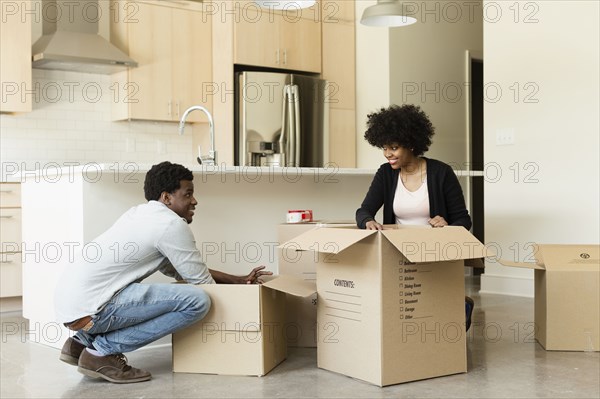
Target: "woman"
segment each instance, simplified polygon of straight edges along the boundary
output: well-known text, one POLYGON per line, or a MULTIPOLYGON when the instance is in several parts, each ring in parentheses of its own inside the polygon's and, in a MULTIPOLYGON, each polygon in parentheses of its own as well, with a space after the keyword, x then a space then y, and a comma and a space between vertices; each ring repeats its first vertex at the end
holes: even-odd
MULTIPOLYGON (((372 145, 382 149, 387 162, 379 168, 363 201, 361 206, 356 212, 356 221, 359 228, 374 230, 380 230, 384 227, 374 219, 376 214, 383 205, 383 224, 429 225, 435 228, 451 225, 462 226, 470 230, 472 222, 466 207, 461 187, 455 174, 450 166, 440 161, 423 157, 431 144, 434 128, 428 117, 418 106, 405 104, 401 106, 393 105, 386 109, 368 115, 367 128, 364 137, 372 145)), ((464 297, 467 317, 466 325, 468 331, 473 307, 472 298, 464 297)))
POLYGON ((367 130, 364 137, 372 145, 382 149, 387 162, 380 167, 361 206, 356 213, 357 224, 361 228, 382 230, 382 225, 375 221, 375 215, 383 204, 383 224, 428 224, 435 228, 447 225, 461 225, 467 229, 471 228, 471 219, 466 208, 463 193, 455 173, 450 166, 442 162, 422 156, 429 148, 435 130, 428 117, 418 106, 411 105, 393 106, 368 115, 367 130))

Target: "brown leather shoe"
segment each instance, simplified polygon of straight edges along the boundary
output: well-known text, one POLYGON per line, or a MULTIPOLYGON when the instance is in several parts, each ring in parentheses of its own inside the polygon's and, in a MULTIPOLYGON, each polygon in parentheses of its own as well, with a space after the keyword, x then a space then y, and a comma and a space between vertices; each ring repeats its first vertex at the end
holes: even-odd
POLYGON ((151 374, 147 371, 129 366, 127 363, 127 358, 122 354, 118 354, 103 356, 95 356, 85 349, 81 354, 78 365, 78 371, 87 376, 94 378, 101 378, 114 383, 132 383, 146 381, 151 379, 151 374))
POLYGON ((82 352, 86 347, 82 344, 71 337, 67 339, 67 340, 63 346, 61 352, 59 359, 62 361, 67 363, 71 365, 77 366, 79 358, 82 352))

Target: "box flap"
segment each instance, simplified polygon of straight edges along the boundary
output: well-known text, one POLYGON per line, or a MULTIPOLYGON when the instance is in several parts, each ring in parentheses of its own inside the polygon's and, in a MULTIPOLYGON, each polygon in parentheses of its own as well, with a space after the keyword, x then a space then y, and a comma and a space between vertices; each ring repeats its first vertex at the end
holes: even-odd
POLYGON ((514 267, 525 268, 532 269, 545 270, 544 266, 543 265, 539 265, 535 263, 529 262, 517 262, 511 261, 504 259, 498 259, 498 262, 505 266, 514 267))
POLYGON ((315 281, 308 281, 294 276, 286 275, 280 275, 275 278, 265 282, 263 286, 295 296, 300 297, 308 297, 314 294, 317 290, 315 281))
POLYGON ((592 245, 547 244, 537 244, 537 249, 534 255, 538 263, 543 264, 546 270, 573 270, 571 269, 597 271, 600 267, 600 245, 596 244, 592 245))
POLYGON ((462 226, 446 226, 441 228, 421 227, 412 226, 408 227, 402 226, 395 228, 385 229, 380 232, 411 262, 429 262, 448 261, 477 258, 481 258, 492 255, 481 242, 462 226))
POLYGON ((304 233, 282 244, 279 248, 292 249, 325 253, 337 254, 345 249, 369 236, 377 233, 377 230, 367 230, 355 228, 342 228, 326 227, 324 228, 317 228, 304 233))

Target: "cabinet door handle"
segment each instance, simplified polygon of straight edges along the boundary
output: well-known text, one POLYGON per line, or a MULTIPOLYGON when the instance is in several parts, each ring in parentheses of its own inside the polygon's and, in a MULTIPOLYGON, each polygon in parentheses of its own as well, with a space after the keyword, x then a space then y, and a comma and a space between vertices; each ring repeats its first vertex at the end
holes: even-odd
POLYGON ((287 65, 287 49, 284 49, 283 54, 283 64, 286 65, 287 65))
POLYGON ((167 114, 170 118, 172 115, 172 111, 171 113, 172 106, 172 102, 170 101, 168 101, 168 107, 167 114))
POLYGON ((276 51, 276 60, 275 62, 278 66, 280 62, 280 51, 278 48, 276 51))
POLYGON ((14 216, 12 215, 0 215, 0 218, 9 219, 7 218, 11 218, 14 216))
POLYGON ((178 100, 176 103, 176 117, 179 118, 180 114, 180 104, 178 100))
POLYGON ((13 192, 13 190, 0 190, 1 193, 9 193, 13 192))

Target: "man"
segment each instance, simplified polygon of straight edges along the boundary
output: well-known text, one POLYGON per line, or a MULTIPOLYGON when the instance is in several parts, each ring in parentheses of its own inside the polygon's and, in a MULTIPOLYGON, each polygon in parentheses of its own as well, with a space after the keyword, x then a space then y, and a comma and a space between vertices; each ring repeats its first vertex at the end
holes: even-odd
POLYGON ((78 371, 93 378, 102 378, 114 383, 130 383, 150 380, 150 372, 129 366, 123 353, 133 351, 175 331, 199 321, 208 313, 211 303, 207 294, 200 288, 187 284, 139 284, 144 279, 157 271, 181 281, 194 284, 227 283, 241 284, 260 283, 260 276, 273 274, 263 270, 264 266, 255 268, 246 276, 235 276, 208 269, 196 247, 193 234, 188 225, 192 220, 197 202, 194 196, 193 176, 190 170, 178 164, 163 162, 149 169, 145 178, 144 190, 147 203, 133 207, 121 216, 108 230, 93 241, 100 254, 92 261, 80 260, 68 266, 56 289, 56 314, 58 320, 77 333, 64 344, 59 360, 78 366, 78 371))

